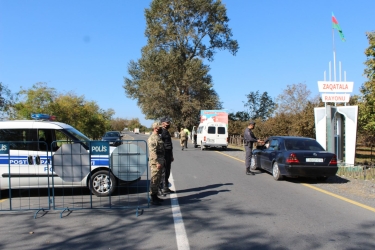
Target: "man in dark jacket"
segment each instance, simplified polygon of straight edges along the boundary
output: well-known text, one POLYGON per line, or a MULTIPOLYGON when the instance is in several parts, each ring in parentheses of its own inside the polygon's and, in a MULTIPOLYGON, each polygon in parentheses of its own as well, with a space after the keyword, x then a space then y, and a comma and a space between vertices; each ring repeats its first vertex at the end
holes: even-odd
POLYGON ((245 161, 246 171, 245 171, 247 175, 253 175, 255 174, 251 171, 250 170, 252 154, 253 147, 253 143, 256 142, 261 142, 261 140, 258 140, 255 136, 252 130, 253 130, 255 126, 255 122, 253 121, 249 121, 248 127, 245 129, 244 136, 245 148, 246 152, 245 161))
POLYGON ((162 129, 161 138, 164 143, 165 153, 165 162, 162 174, 161 191, 164 196, 174 191, 170 190, 169 187, 169 182, 168 180, 170 176, 171 167, 171 163, 174 161, 173 152, 173 145, 172 141, 171 136, 168 130, 170 127, 171 120, 167 117, 166 117, 161 120, 162 124, 162 129))

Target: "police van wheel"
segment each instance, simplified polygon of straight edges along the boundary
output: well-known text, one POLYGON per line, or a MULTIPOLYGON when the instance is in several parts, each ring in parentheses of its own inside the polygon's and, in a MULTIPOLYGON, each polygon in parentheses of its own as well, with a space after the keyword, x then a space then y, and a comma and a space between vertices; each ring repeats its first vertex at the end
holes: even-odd
POLYGON ((96 172, 91 176, 90 183, 90 188, 92 191, 92 193, 98 197, 111 196, 114 191, 116 187, 116 179, 115 177, 110 171, 106 170, 101 170, 97 172, 96 172))

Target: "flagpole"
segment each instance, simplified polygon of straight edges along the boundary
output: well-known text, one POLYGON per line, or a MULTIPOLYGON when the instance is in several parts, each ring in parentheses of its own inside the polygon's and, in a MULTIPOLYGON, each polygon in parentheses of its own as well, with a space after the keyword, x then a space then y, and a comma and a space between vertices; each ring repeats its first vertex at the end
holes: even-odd
MULTIPOLYGON (((334 30, 332 27, 332 33, 333 49, 333 67, 334 75, 333 73, 334 77, 334 82, 336 82, 336 55, 335 51, 334 36, 334 30)), ((335 105, 336 107, 336 103, 335 101, 335 105)))
POLYGON ((333 64, 334 76, 334 80, 336 83, 336 56, 335 52, 334 37, 334 29, 332 29, 332 33, 333 47, 333 60, 334 58, 333 64))

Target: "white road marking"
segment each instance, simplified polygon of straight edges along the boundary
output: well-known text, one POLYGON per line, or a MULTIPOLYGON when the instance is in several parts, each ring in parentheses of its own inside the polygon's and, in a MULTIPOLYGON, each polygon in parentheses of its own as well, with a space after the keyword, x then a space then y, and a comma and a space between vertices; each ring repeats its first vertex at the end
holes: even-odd
POLYGON ((189 242, 187 236, 183 220, 178 201, 178 199, 176 191, 177 191, 174 181, 172 173, 171 172, 169 180, 172 185, 174 188, 175 192, 170 194, 172 212, 174 221, 175 231, 178 250, 190 250, 189 242))

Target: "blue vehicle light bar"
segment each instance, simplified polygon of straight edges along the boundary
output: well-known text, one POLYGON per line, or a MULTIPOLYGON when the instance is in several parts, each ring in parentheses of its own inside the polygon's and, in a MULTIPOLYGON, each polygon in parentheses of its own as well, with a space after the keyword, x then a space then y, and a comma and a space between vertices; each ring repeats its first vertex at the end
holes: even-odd
POLYGON ((46 114, 31 114, 31 118, 37 120, 55 120, 56 118, 55 116, 51 116, 46 114))

